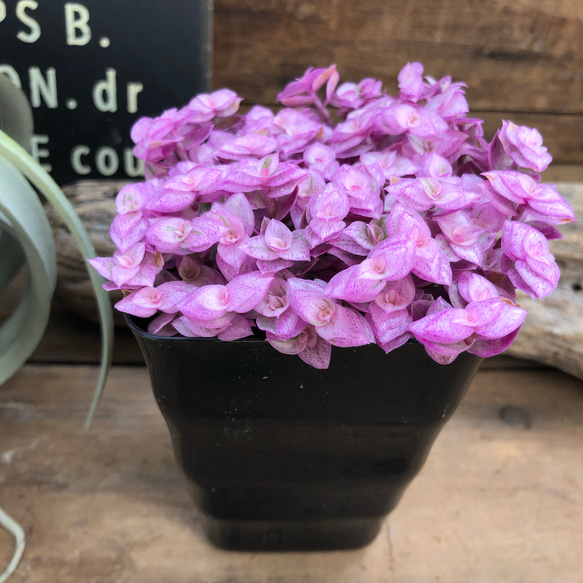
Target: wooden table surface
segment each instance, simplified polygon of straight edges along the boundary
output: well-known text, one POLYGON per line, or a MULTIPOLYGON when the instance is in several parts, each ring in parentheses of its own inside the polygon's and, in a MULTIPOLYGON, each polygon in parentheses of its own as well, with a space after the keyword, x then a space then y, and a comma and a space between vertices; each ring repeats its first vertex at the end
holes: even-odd
MULTIPOLYGON (((477 375, 464 402, 439 437, 426 464, 373 544, 359 551, 297 554, 230 553, 212 548, 202 537, 198 515, 188 496, 186 486, 174 462, 169 437, 151 393, 146 369, 140 366, 115 366, 92 428, 84 434, 82 424, 97 375, 96 365, 28 364, 0 390, 0 505, 23 525, 28 537, 24 558, 10 583, 360 583, 580 583, 583 579, 583 399, 583 382, 547 368, 495 368, 495 362, 477 375)), ((5 565, 12 553, 12 538, 0 530, 0 565, 5 565)))

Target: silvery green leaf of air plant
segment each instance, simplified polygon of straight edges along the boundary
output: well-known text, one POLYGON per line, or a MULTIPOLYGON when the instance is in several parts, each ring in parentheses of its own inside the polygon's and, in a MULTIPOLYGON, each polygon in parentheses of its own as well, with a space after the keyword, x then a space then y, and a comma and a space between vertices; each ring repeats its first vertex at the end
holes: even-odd
MULTIPOLYGON (((96 255, 94 248, 82 223, 69 202, 53 179, 42 169, 26 151, 7 135, 0 131, 0 157, 13 166, 33 184, 47 199, 61 216, 63 220, 71 232, 83 256, 87 259, 96 255)), ((104 387, 113 353, 113 316, 110 302, 106 293, 102 288, 102 278, 91 268, 89 274, 96 296, 100 317, 102 340, 101 363, 100 373, 95 392, 84 427, 88 428, 94 412, 104 387)))
POLYGON ((14 374, 30 356, 40 341, 48 322, 51 301, 56 281, 56 255, 50 227, 36 193, 20 173, 4 159, 0 158, 0 222, 5 233, 10 233, 12 240, 18 240, 23 250, 29 266, 29 277, 24 295, 19 305, 13 314, 0 329, 0 383, 4 382, 14 374))

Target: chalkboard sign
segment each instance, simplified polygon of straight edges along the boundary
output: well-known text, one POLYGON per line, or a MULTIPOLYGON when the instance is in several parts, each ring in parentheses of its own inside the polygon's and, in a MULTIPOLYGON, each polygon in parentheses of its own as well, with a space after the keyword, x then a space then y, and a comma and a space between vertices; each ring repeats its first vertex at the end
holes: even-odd
POLYGON ((79 2, 65 2, 61 0, 0 0, 0 71, 24 90, 33 108, 35 126, 32 153, 60 185, 84 178, 134 178, 141 174, 142 167, 131 153, 132 145, 129 135, 131 127, 138 117, 159 115, 165 109, 186 104, 195 94, 210 90, 212 0, 83 0, 79 2))

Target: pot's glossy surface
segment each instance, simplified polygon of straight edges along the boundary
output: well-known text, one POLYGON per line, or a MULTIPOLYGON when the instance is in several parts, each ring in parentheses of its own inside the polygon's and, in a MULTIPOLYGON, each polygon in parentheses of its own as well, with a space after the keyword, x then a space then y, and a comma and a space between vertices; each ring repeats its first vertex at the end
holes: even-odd
POLYGON ((462 398, 482 359, 464 352, 452 365, 442 366, 431 360, 419 343, 409 343, 387 355, 376 345, 334 350, 329 370, 315 370, 296 357, 280 354, 263 340, 254 338, 231 342, 204 339, 160 338, 144 332, 138 319, 126 318, 144 354, 150 372, 154 394, 170 430, 177 460, 188 479, 193 496, 203 514, 207 537, 222 548, 253 550, 303 550, 356 548, 373 541, 385 516, 395 507, 407 485, 422 467, 433 441, 462 398))

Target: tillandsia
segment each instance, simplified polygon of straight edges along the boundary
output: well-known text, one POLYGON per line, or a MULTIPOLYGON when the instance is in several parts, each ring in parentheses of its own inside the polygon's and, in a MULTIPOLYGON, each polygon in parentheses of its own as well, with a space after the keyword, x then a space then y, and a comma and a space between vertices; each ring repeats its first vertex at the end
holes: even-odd
POLYGON ((258 105, 239 115, 240 97, 228 88, 196 96, 185 108, 168 110, 156 119, 142 118, 133 126, 134 154, 146 162, 146 181, 124 187, 117 197, 117 213, 110 234, 118 249, 112 257, 94 258, 90 264, 107 279, 106 289, 128 291, 116 309, 149 320, 148 332, 163 336, 214 337, 230 342, 263 331, 267 342, 282 353, 295 355, 316 368, 328 368, 332 345, 347 348, 376 342, 387 353, 415 337, 436 362, 448 364, 464 351, 486 357, 502 353, 515 339, 527 313, 515 302, 517 289, 539 299, 556 289, 560 273, 547 241, 562 237, 555 226, 575 220, 573 211, 553 186, 541 183, 541 175, 552 160, 537 130, 505 121, 489 143, 484 137, 481 120, 470 117, 463 84, 424 75, 421 63, 408 63, 398 75, 399 93, 391 97, 374 78, 340 85, 336 67, 309 70, 277 96, 283 107, 277 113, 258 105))

